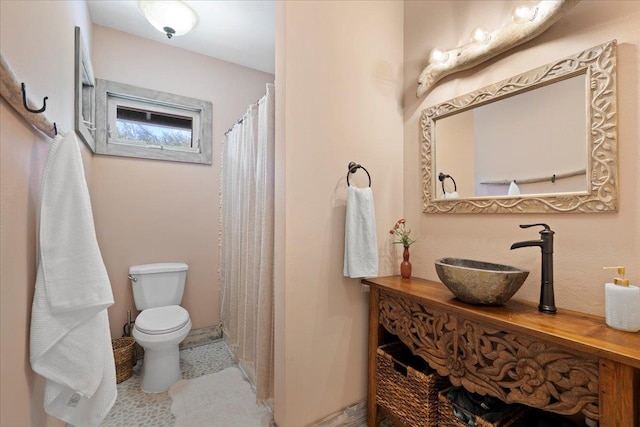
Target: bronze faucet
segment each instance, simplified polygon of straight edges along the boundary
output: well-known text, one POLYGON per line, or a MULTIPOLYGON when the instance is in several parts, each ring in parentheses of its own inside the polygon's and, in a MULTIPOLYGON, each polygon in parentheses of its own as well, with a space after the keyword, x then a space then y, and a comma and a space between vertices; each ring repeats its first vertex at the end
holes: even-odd
POLYGON ((547 224, 541 223, 536 224, 520 225, 520 228, 527 228, 535 226, 542 226, 545 228, 540 232, 541 240, 534 240, 518 242, 511 245, 511 249, 534 246, 540 246, 542 254, 541 275, 541 287, 540 302, 538 306, 539 311, 546 313, 556 313, 556 309, 554 299, 553 276, 553 237, 554 233, 547 224))

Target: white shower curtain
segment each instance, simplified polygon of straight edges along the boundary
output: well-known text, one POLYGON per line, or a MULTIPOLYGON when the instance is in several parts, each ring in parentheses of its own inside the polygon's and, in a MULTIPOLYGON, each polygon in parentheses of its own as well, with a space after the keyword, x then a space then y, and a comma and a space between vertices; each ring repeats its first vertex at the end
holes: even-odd
POLYGON ((244 371, 255 386, 257 399, 267 400, 273 397, 273 305, 274 219, 274 151, 275 137, 274 126, 275 118, 274 85, 268 83, 266 95, 256 104, 250 106, 241 123, 234 126, 226 136, 223 149, 221 189, 221 248, 220 277, 223 332, 226 341, 244 371))

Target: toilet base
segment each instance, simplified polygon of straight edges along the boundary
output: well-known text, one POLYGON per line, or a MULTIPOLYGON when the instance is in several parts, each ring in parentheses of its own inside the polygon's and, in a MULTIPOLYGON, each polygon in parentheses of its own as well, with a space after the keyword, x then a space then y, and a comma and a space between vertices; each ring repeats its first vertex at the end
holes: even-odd
POLYGON ((191 320, 185 326, 178 330, 167 334, 151 335, 140 332, 136 327, 132 334, 137 343, 144 348, 144 355, 141 373, 142 377, 141 386, 142 391, 149 393, 159 393, 167 391, 175 382, 181 379, 181 372, 179 354, 179 344, 188 334, 191 329, 191 320))
POLYGON ((167 391, 174 383, 182 378, 179 357, 179 348, 176 344, 170 347, 160 348, 146 348, 145 350, 141 374, 142 374, 141 389, 147 393, 159 393, 167 391))

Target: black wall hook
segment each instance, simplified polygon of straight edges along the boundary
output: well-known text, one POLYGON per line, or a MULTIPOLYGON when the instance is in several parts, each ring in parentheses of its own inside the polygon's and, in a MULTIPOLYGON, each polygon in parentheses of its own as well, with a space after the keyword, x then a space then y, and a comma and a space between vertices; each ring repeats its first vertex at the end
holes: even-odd
POLYGON ((27 102, 26 90, 25 83, 21 83, 22 91, 23 107, 28 111, 32 113, 41 113, 45 111, 46 109, 46 102, 48 98, 46 95, 43 99, 43 106, 39 109, 35 110, 28 107, 27 102))
POLYGON ((363 169, 366 173, 369 179, 369 187, 371 187, 371 177, 369 173, 366 168, 365 168, 361 165, 354 162, 350 162, 348 165, 348 169, 347 178, 346 176, 348 186, 350 185, 349 182, 349 175, 356 172, 359 168, 363 169))

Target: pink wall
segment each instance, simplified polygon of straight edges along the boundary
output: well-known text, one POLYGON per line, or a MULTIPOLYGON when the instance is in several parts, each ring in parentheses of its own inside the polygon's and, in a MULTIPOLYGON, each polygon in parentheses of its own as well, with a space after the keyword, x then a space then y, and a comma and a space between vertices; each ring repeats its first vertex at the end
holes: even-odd
POLYGON ((540 277, 540 251, 530 248, 509 251, 512 242, 533 239, 538 236, 536 231, 519 229, 518 224, 547 222, 556 232, 554 261, 556 306, 604 316, 604 283, 611 280, 611 273, 602 270, 602 266, 625 265, 632 283, 640 284, 640 190, 638 168, 640 161, 640 125, 638 112, 640 39, 640 9, 637 2, 615 1, 582 1, 557 23, 541 36, 482 65, 446 78, 427 97, 415 99, 416 78, 425 66, 429 51, 436 46, 448 48, 467 41, 472 28, 482 24, 493 30, 510 18, 513 3, 508 1, 459 2, 405 2, 404 88, 405 110, 404 119, 404 206, 408 221, 416 225, 422 238, 413 248, 412 256, 415 275, 438 280, 432 263, 439 257, 452 256, 501 262, 530 269, 531 273, 516 297, 535 301, 539 299, 540 277), (618 40, 618 75, 619 207, 619 213, 603 214, 507 215, 426 215, 421 212, 419 143, 419 117, 422 109, 613 39, 618 40))
MULTIPOLYGON (((402 111, 401 104, 403 3, 393 1, 342 2, 309 1, 305 2, 282 2, 277 5, 276 104, 276 262, 275 419, 279 426, 292 427, 307 425, 360 400, 366 396, 368 294, 361 291, 360 280, 343 278, 344 231, 347 185, 345 180, 349 161, 361 162, 371 174, 374 193, 381 275, 397 273, 395 247, 390 248, 388 231, 402 214, 402 111)), ((349 180, 357 186, 367 185, 366 175, 361 170, 349 180)))
MULTIPOLYGON (((43 380, 32 372, 29 361, 29 338, 30 316, 36 272, 36 244, 42 170, 46 161, 50 140, 31 127, 4 100, 0 99, 0 376, 0 426, 63 426, 62 422, 45 414, 43 410, 43 380)), ((38 3, 19 1, 1 1, 0 6, 0 50, 19 80, 26 83, 29 96, 37 103, 45 96, 49 97, 46 116, 66 132, 73 127, 73 98, 74 26, 79 26, 90 41, 91 29, 87 7, 83 2, 59 1, 38 3)), ((90 154, 86 147, 83 151, 86 174, 90 175, 90 154)))
POLYGON ((255 102, 264 95, 266 82, 273 82, 273 75, 257 71, 96 25, 94 29, 92 63, 96 77, 213 102, 213 166, 95 155, 92 159, 91 187, 97 235, 114 293, 115 303, 109 310, 112 336, 120 336, 128 308, 136 315, 128 273, 129 266, 157 262, 186 262, 189 266, 183 305, 189 312, 194 328, 218 325, 220 318, 219 288, 218 283, 219 249, 218 242, 220 153, 225 131, 255 102))

